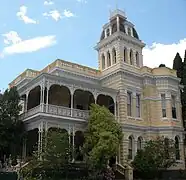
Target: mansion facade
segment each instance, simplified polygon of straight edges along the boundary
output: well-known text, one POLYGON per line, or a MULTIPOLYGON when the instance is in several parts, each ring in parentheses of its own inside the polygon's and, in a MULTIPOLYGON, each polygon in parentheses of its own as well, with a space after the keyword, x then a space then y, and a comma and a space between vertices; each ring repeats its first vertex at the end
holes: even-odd
MULTIPOLYGON (((184 131, 181 112, 180 87, 180 80, 177 76, 175 70, 165 67, 150 68, 143 65, 143 59, 142 50, 146 45, 140 40, 134 25, 128 20, 124 12, 120 10, 115 10, 110 15, 109 22, 104 25, 102 30, 101 37, 95 48, 98 53, 99 68, 95 69, 77 64, 58 59, 40 71, 28 69, 25 71, 9 84, 10 87, 16 86, 22 99, 21 103, 23 107, 20 117, 24 122, 28 131, 37 130, 38 149, 42 149, 42 132, 57 127, 65 130, 72 135, 72 145, 77 145, 78 137, 82 136, 83 132, 86 128, 87 122, 89 115, 89 107, 91 103, 94 103, 105 106, 115 115, 115 119, 121 124, 124 136, 117 158, 117 163, 122 165, 127 162, 133 159, 138 149, 143 148, 144 142, 158 136, 162 136, 174 139, 177 150, 176 157, 178 164, 177 168, 185 168, 184 155, 184 131)), ((28 144, 25 143, 24 153, 26 156, 28 144)), ((31 139, 36 138, 34 134, 30 134, 31 139)))

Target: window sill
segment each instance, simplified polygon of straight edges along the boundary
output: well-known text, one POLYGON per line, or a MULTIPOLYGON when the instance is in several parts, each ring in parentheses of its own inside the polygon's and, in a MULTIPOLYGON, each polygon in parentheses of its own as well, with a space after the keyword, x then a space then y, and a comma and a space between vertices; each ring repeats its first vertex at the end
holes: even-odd
POLYGON ((137 117, 127 116, 128 121, 129 120, 142 121, 144 120, 140 117, 137 117))

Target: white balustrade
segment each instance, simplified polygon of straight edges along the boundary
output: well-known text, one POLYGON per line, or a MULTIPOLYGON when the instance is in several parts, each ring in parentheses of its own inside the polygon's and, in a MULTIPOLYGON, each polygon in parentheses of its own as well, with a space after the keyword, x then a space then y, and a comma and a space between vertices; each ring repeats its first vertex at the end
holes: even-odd
POLYGON ((60 116, 66 117, 73 117, 74 118, 87 120, 89 116, 89 112, 90 111, 86 110, 73 109, 72 114, 72 116, 71 115, 71 108, 66 107, 62 106, 58 106, 49 104, 47 105, 45 104, 43 105, 44 109, 43 107, 43 112, 42 111, 42 106, 40 105, 37 106, 20 115, 20 119, 24 120, 25 119, 34 115, 38 113, 47 113, 48 114, 60 116))

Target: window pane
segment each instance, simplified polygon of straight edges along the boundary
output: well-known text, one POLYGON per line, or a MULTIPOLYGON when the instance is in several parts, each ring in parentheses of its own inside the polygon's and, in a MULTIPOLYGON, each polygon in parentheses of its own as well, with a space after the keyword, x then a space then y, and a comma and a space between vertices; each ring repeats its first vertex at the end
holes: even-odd
POLYGON ((127 92, 127 115, 130 116, 132 115, 132 112, 131 107, 132 109, 131 104, 132 106, 131 102, 132 98, 131 100, 131 93, 129 92, 127 92))
POLYGON ((161 94, 161 98, 162 110, 162 117, 166 117, 166 103, 165 94, 161 94))

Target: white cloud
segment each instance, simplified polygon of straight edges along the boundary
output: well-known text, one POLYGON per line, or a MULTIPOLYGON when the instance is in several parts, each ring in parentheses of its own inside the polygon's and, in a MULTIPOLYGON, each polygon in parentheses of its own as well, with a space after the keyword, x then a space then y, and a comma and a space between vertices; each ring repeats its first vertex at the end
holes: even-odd
POLYGON ((26 15, 27 13, 27 7, 25 6, 21 6, 19 12, 16 13, 16 15, 20 20, 24 21, 25 24, 35 24, 38 22, 35 20, 30 18, 26 15))
POLYGON ((69 18, 70 17, 74 17, 74 14, 70 11, 65 9, 63 13, 64 16, 69 18))
POLYGON ((150 46, 148 46, 143 49, 143 53, 144 65, 147 66, 154 68, 152 67, 157 67, 161 64, 165 64, 168 67, 172 68, 173 64, 173 59, 178 51, 183 58, 186 47, 186 38, 184 39, 179 41, 179 42, 172 44, 168 44, 154 43, 150 46))
POLYGON ((55 21, 59 21, 61 19, 65 17, 68 18, 76 16, 70 11, 65 9, 63 12, 63 16, 58 10, 53 10, 47 13, 48 12, 43 13, 43 16, 48 17, 52 17, 55 21))
POLYGON ((50 17, 51 17, 56 21, 60 20, 62 17, 61 13, 57 10, 53 10, 48 13, 43 13, 43 16, 50 17))
POLYGON ((77 2, 81 3, 85 3, 86 5, 87 1, 88 0, 77 0, 77 2))
POLYGON ((45 2, 44 0, 44 5, 48 6, 49 5, 53 5, 54 3, 54 2, 50 0, 46 0, 45 2))
POLYGON ((2 35, 6 38, 4 40, 5 44, 7 44, 10 46, 5 47, 2 52, 1 54, 1 58, 2 57, 6 55, 16 54, 21 53, 29 53, 37 51, 41 49, 49 47, 55 44, 56 42, 56 37, 53 35, 46 36, 42 36, 36 37, 31 39, 23 40, 19 37, 18 33, 14 31, 11 31, 8 33, 2 35))
POLYGON ((15 44, 21 42, 22 40, 18 35, 18 33, 14 31, 10 31, 9 33, 3 34, 2 35, 4 38, 5 36, 4 43, 8 45, 11 44, 15 44))

